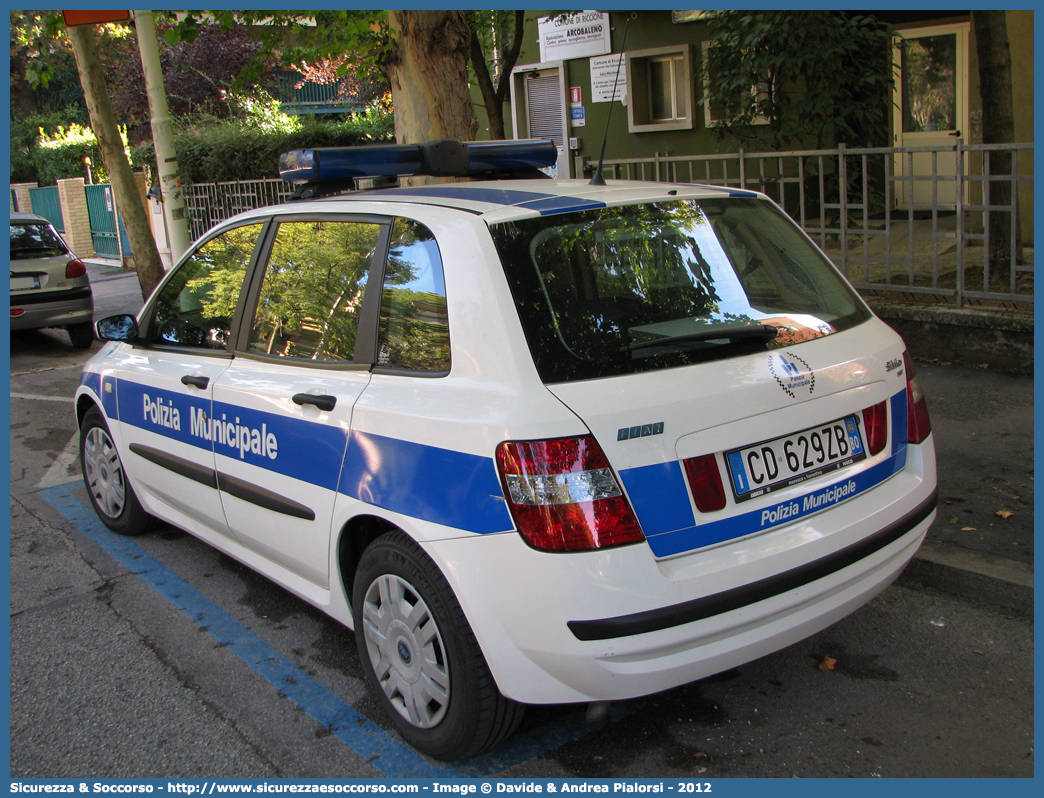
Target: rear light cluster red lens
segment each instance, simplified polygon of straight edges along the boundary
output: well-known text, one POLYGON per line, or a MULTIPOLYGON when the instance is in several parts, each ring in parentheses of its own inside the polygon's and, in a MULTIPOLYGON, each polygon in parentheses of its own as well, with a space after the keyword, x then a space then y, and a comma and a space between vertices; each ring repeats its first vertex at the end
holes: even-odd
POLYGON ((863 411, 866 439, 866 446, 870 456, 878 454, 885 448, 888 436, 888 404, 887 400, 867 408, 863 411))
POLYGON ((903 355, 907 380, 908 434, 908 442, 916 444, 925 440, 931 431, 930 421, 925 397, 912 360, 905 350, 903 355))
POLYGON ((706 513, 723 509, 726 503, 725 492, 715 456, 710 454, 684 460, 683 464, 698 511, 706 513))
POLYGON ((592 435, 554 440, 503 443, 497 449, 497 463, 510 510, 521 535, 534 548, 546 551, 583 551, 640 542, 645 539, 632 508, 624 496, 603 452, 592 435))
POLYGON ((84 276, 87 272, 85 264, 80 259, 73 259, 67 263, 66 268, 65 275, 67 279, 71 279, 84 276))

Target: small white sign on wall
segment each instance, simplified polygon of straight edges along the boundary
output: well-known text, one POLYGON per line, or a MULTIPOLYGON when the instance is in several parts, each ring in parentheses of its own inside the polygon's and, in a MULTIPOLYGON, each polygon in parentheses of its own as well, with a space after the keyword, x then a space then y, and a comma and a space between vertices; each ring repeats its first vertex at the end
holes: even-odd
POLYGON ((619 100, 626 106, 627 87, 626 76, 626 65, 622 63, 624 54, 613 54, 608 56, 594 57, 590 59, 591 90, 592 102, 608 102, 612 100, 619 100), (614 83, 616 87, 615 97, 613 93, 614 83))
POLYGON ((596 11, 584 11, 577 14, 543 17, 538 19, 538 30, 541 62, 572 59, 607 53, 611 51, 609 14, 596 11))

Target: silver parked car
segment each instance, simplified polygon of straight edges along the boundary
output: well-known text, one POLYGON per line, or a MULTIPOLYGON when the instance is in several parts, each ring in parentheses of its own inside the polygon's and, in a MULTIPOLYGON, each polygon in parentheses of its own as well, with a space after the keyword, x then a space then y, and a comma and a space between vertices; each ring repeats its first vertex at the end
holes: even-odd
POLYGON ((92 293, 85 264, 76 257, 47 219, 31 213, 12 212, 10 227, 10 315, 11 331, 65 326, 74 348, 88 348, 94 340, 92 293))

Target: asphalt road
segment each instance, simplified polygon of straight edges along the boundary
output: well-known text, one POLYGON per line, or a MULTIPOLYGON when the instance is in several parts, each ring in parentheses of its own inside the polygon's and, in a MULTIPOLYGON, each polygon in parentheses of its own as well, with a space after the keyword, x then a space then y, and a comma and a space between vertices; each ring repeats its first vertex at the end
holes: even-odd
MULTIPOLYGON (((418 757, 398 743, 366 690, 351 635, 344 628, 223 555, 168 526, 132 542, 106 534, 85 510, 76 458, 72 395, 86 353, 70 350, 62 332, 44 331, 11 337, 11 775, 15 777, 375 777, 386 776, 667 777, 1027 777, 1033 775, 1033 621, 977 604, 973 599, 895 585, 854 615, 800 644, 713 678, 638 701, 616 704, 608 722, 590 725, 576 706, 533 708, 519 733, 495 753, 471 762, 446 767, 418 757), (833 671, 819 668, 825 657, 837 660, 833 671)), ((974 507, 960 527, 987 524, 992 506, 993 488, 1033 484, 1007 446, 982 446, 980 440, 1018 437, 1019 427, 995 393, 999 381, 989 372, 930 364, 922 370, 928 389, 956 385, 958 393, 935 396, 944 498, 965 499, 958 507, 974 507)), ((1032 396, 1031 379, 1007 387, 1032 396)), ((96 285, 122 291, 123 277, 96 285)), ((1021 551, 1017 534, 1008 556, 1021 551)), ((1028 501, 1015 514, 1031 515, 1028 501)))

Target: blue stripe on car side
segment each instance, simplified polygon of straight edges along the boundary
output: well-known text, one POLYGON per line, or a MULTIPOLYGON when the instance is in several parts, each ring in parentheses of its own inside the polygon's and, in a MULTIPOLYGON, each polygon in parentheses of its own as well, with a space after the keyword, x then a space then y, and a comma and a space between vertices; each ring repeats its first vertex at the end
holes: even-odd
POLYGON ((347 431, 341 427, 292 418, 225 403, 208 400, 143 385, 127 380, 120 380, 118 393, 120 416, 123 422, 198 448, 232 458, 331 490, 336 490, 347 439, 347 431), (153 413, 144 409, 146 396, 150 407, 170 408, 156 414, 157 421, 153 421, 153 413))
POLYGON ((514 527, 503 497, 503 491, 492 458, 443 449, 360 431, 352 429, 339 492, 364 502, 408 516, 480 534, 511 531, 514 527))
POLYGON ((907 393, 905 389, 892 396, 890 401, 892 421, 892 446, 891 450, 893 454, 906 447, 908 440, 909 421, 907 403, 907 393))
POLYGON ((111 375, 103 377, 99 373, 93 372, 81 373, 80 380, 80 385, 89 388, 101 399, 103 413, 110 419, 118 420, 117 387, 117 379, 111 375))
POLYGON ((826 509, 874 487, 905 467, 908 429, 906 389, 889 398, 892 421, 892 445, 889 459, 853 476, 845 478, 791 500, 721 520, 698 524, 679 461, 622 470, 620 475, 639 521, 653 551, 659 558, 745 536, 789 523, 798 518, 826 509))
POLYGON ((102 401, 103 410, 108 417, 119 421, 118 398, 118 378, 111 376, 104 376, 101 381, 101 390, 99 394, 102 401))
POLYGON ((906 461, 906 448, 897 454, 863 472, 845 478, 791 500, 719 521, 648 537, 649 546, 657 557, 664 557, 742 537, 794 522, 799 518, 819 512, 846 501, 878 485, 903 469, 906 461))
POLYGON ((629 469, 619 472, 623 481, 633 508, 647 537, 693 526, 695 521, 690 498, 685 483, 680 462, 676 460, 671 462, 629 469))

